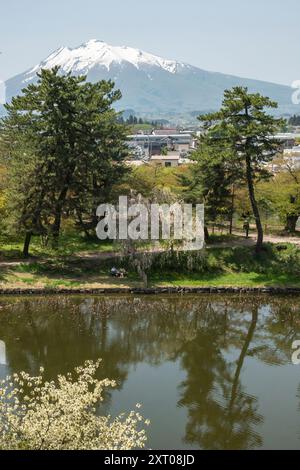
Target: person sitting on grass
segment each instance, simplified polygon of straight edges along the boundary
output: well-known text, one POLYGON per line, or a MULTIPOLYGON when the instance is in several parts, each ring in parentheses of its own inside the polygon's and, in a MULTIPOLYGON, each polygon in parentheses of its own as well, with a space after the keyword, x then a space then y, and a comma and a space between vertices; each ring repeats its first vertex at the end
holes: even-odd
POLYGON ((124 278, 126 275, 127 274, 125 270, 123 269, 118 270, 116 267, 113 267, 110 272, 111 274, 111 276, 119 278, 124 278))

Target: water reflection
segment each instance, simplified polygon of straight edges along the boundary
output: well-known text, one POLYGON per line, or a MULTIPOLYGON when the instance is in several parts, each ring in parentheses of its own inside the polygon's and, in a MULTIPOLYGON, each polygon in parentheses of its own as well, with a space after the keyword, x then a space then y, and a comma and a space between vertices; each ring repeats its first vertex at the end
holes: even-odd
MULTIPOLYGON (((169 363, 174 364, 174 371, 184 371, 184 379, 178 380, 174 408, 174 415, 181 430, 181 443, 189 447, 207 449, 243 449, 263 447, 265 435, 264 424, 269 417, 261 413, 260 406, 260 397, 251 391, 247 379, 247 365, 251 364, 259 371, 261 367, 276 367, 280 378, 280 371, 289 366, 292 342, 300 336, 300 299, 285 299, 225 297, 142 297, 77 297, 29 298, 3 301, 0 319, 0 333, 4 347, 0 345, 0 363, 3 356, 9 371, 27 370, 34 374, 42 364, 49 378, 53 377, 59 372, 66 372, 87 359, 103 358, 103 367, 99 375, 116 379, 121 394, 134 375, 135 368, 142 363, 154 367, 156 372, 152 394, 160 398, 162 410, 169 398, 160 384, 163 371, 162 365, 169 363), (178 410, 184 410, 185 414, 180 414, 178 410)), ((113 405, 113 395, 107 397, 106 404, 107 409, 113 405)), ((297 396, 297 387, 288 391, 297 396)), ((168 432, 172 433, 171 424, 168 432)))
POLYGON ((253 308, 247 333, 240 343, 240 351, 237 361, 228 360, 222 351, 229 346, 226 336, 228 336, 230 324, 225 320, 224 324, 220 323, 218 333, 213 325, 214 321, 212 317, 212 327, 205 330, 200 330, 193 343, 184 348, 182 360, 185 368, 188 372, 188 380, 182 384, 182 397, 179 403, 189 409, 189 418, 186 428, 186 440, 190 443, 198 443, 201 448, 210 449, 230 449, 235 448, 242 449, 260 447, 262 442, 261 437, 254 427, 261 422, 262 418, 257 411, 257 398, 249 395, 245 391, 240 380, 241 371, 251 343, 256 328, 258 315, 257 308, 253 308))

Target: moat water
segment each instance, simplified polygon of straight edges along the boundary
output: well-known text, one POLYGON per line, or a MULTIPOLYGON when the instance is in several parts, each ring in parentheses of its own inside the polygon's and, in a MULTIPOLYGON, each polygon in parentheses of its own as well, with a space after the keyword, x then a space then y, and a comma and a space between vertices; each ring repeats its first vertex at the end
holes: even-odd
POLYGON ((142 403, 142 414, 152 422, 147 430, 149 438, 147 446, 153 449, 300 449, 300 365, 293 365, 292 358, 294 341, 300 340, 300 297, 218 296, 194 295, 178 296, 94 296, 0 297, 0 378, 23 369, 37 375, 40 366, 44 366, 47 378, 55 378, 58 373, 68 372, 88 359, 102 358, 103 364, 98 376, 116 379, 118 387, 107 394, 102 412, 115 415, 135 408, 135 403, 142 403))

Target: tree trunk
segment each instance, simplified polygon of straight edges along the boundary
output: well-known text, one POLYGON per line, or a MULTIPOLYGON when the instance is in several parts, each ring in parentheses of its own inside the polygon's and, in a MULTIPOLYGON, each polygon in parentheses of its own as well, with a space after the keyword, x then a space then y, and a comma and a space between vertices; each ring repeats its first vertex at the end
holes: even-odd
POLYGON ((209 234, 207 226, 204 226, 204 230, 205 242, 208 243, 209 241, 209 234))
POLYGON ((230 215, 230 219, 229 234, 232 235, 233 229, 233 225, 234 209, 235 193, 235 189, 233 184, 232 186, 231 203, 230 215))
POLYGON ((26 258, 30 257, 29 256, 29 248, 31 240, 32 234, 32 232, 27 232, 25 237, 23 249, 23 256, 26 258))
MULTIPOLYGON (((71 163, 70 161, 69 170, 64 180, 64 183, 56 203, 55 210, 55 216, 51 231, 52 237, 52 246, 55 250, 58 245, 58 241, 60 232, 61 224, 62 213, 68 192, 71 181, 75 170, 76 164, 75 162, 71 163)), ((74 142, 70 142, 70 146, 73 153, 75 148, 74 142)))
POLYGON ((285 231, 289 232, 290 233, 295 233, 296 231, 296 227, 298 220, 299 217, 296 215, 287 215, 286 220, 285 231))
POLYGON ((55 217, 54 222, 52 226, 51 233, 52 231, 52 248, 56 249, 58 245, 58 242, 61 225, 62 210, 66 197, 68 191, 68 187, 65 187, 62 191, 58 199, 55 210, 55 217))
POLYGON ((90 232, 89 231, 86 225, 83 221, 81 213, 79 209, 77 209, 76 212, 77 220, 78 220, 77 224, 84 233, 87 239, 91 238, 90 232))
POLYGON ((259 253, 261 251, 263 243, 263 229, 262 225, 259 211, 255 195, 252 171, 250 158, 247 154, 246 159, 246 175, 250 200, 254 217, 256 222, 257 234, 256 253, 259 253))
POLYGON ((230 402, 228 408, 228 420, 231 424, 230 429, 232 434, 234 423, 234 406, 237 395, 239 385, 240 381, 240 376, 244 363, 245 359, 247 356, 249 349, 251 343, 257 326, 258 316, 258 308, 254 307, 252 311, 252 318, 244 344, 237 362, 237 366, 234 377, 231 391, 231 395, 230 402))
POLYGON ((61 221, 61 213, 57 213, 55 217, 55 219, 54 223, 52 227, 52 238, 51 243, 52 249, 57 249, 58 245, 59 236, 61 221))

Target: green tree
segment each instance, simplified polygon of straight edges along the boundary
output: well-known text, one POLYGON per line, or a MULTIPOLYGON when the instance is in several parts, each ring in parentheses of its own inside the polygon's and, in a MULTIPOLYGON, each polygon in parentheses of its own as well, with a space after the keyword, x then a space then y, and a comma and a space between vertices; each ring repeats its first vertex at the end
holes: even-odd
MULTIPOLYGON (((195 164, 191 166, 189 172, 178 176, 185 188, 184 196, 187 201, 195 204, 200 202, 205 204, 205 220, 214 223, 220 218, 230 218, 232 213, 233 206, 232 187, 236 180, 236 173, 228 163, 233 160, 232 153, 228 150, 220 150, 219 146, 215 147, 212 143, 208 144, 204 138, 200 138, 197 148, 190 157, 194 160, 195 164)), ((206 227, 206 238, 208 238, 208 231, 206 227)))
MULTIPOLYGON (((233 174, 235 173, 237 178, 247 183, 249 197, 256 225, 258 237, 257 236, 256 253, 261 250, 263 242, 263 229, 255 192, 255 182, 271 176, 267 170, 265 164, 271 161, 278 152, 281 144, 272 137, 284 122, 266 113, 265 108, 276 108, 277 104, 266 97, 256 94, 248 93, 248 88, 235 87, 231 90, 225 91, 221 111, 198 117, 200 121, 204 124, 205 134, 202 139, 207 146, 212 146, 215 151, 219 148, 220 153, 228 152, 228 165, 233 174)), ((216 152, 212 158, 219 158, 216 152)))
POLYGON ((163 147, 162 145, 161 151, 161 155, 166 156, 168 155, 168 148, 165 144, 163 147))
POLYGON ((5 190, 6 186, 5 181, 6 177, 5 172, 5 168, 4 168, 0 166, 0 236, 1 234, 5 228, 5 224, 4 222, 6 218, 7 214, 7 208, 5 190))
POLYGON ((34 151, 36 135, 33 130, 20 123, 19 132, 15 132, 16 127, 12 123, 14 117, 10 123, 2 128, 0 152, 1 163, 5 169, 6 179, 6 183, 4 193, 6 204, 6 227, 9 231, 11 235, 25 232, 24 254, 28 256, 28 251, 31 238, 34 235, 45 235, 48 217, 50 214, 49 208, 50 204, 47 182, 50 185, 51 176, 47 179, 46 169, 42 162, 34 151))
POLYGON ((294 115, 289 119, 288 123, 293 126, 299 126, 300 124, 300 116, 294 115))
POLYGON ((258 191, 259 195, 269 202, 274 212, 280 219, 283 222, 285 231, 291 233, 295 233, 297 222, 300 216, 300 172, 294 169, 288 164, 283 168, 284 170, 277 174, 269 181, 258 185, 258 191))
POLYGON ((101 81, 94 84, 86 83, 86 77, 62 76, 57 67, 51 70, 42 70, 38 75, 38 82, 25 88, 21 96, 13 98, 12 103, 6 106, 8 114, 3 120, 1 130, 5 147, 4 153, 8 169, 8 176, 11 180, 11 196, 18 195, 11 205, 15 205, 18 223, 25 230, 24 256, 28 255, 31 236, 45 234, 51 235, 53 246, 57 246, 63 214, 73 208, 79 214, 83 204, 91 200, 89 208, 94 211, 96 203, 100 201, 105 187, 107 197, 110 186, 106 182, 121 175, 123 170, 123 160, 127 151, 125 140, 126 127, 117 121, 119 116, 111 106, 122 97, 120 91, 114 89, 114 84, 110 81, 101 81))

